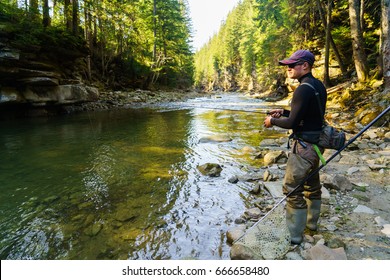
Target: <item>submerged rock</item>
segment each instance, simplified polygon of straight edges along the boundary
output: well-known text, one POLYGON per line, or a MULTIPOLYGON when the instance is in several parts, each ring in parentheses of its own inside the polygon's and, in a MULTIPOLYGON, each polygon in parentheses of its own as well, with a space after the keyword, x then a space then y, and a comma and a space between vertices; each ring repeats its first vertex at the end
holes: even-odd
POLYGON ((219 177, 222 170, 222 168, 219 164, 213 163, 208 163, 198 166, 197 165, 197 169, 201 172, 200 173, 206 176, 215 177, 219 177))

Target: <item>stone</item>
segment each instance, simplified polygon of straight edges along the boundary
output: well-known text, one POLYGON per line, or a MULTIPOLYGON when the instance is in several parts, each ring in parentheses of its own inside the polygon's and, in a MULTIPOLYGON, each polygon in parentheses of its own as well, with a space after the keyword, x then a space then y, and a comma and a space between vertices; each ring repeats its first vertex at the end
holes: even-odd
POLYGON ((228 179, 229 184, 230 183, 235 184, 239 182, 239 180, 237 176, 234 176, 228 179))
POLYGON ((375 214, 375 211, 368 207, 363 205, 358 205, 354 210, 353 212, 356 213, 374 214, 375 214))
POLYGON ((222 135, 214 135, 210 136, 202 137, 199 141, 199 143, 216 143, 229 142, 233 140, 230 137, 222 135))
POLYGON ((271 194, 271 196, 275 198, 284 197, 283 191, 282 188, 282 183, 280 182, 264 182, 264 186, 267 191, 271 194))
POLYGON ((304 255, 305 259, 312 260, 347 260, 347 256, 345 251, 344 248, 340 248, 332 249, 327 247, 327 246, 321 244, 317 244, 308 250, 304 251, 303 255, 304 255))
POLYGON ((284 152, 282 151, 270 151, 272 152, 268 152, 264 157, 264 165, 267 166, 272 164, 277 163, 282 160, 284 159, 285 161, 280 163, 284 163, 287 159, 287 158, 284 152))
POLYGON ((255 208, 251 208, 245 211, 245 215, 249 217, 251 219, 259 219, 262 215, 262 213, 260 209, 256 207, 255 208))
POLYGON ((381 217, 380 216, 376 216, 378 217, 374 217, 376 218, 374 219, 378 226, 382 227, 386 224, 388 224, 388 222, 381 217))
POLYGON ((246 226, 242 224, 242 225, 233 228, 228 230, 226 234, 227 240, 228 243, 231 244, 239 238, 245 234, 245 232, 246 226))
POLYGON ((231 248, 230 252, 230 256, 231 260, 254 260, 256 259, 250 249, 240 244, 234 244, 231 248))
POLYGON ((390 237, 390 224, 386 224, 384 226, 383 224, 383 229, 380 231, 387 236, 389 239, 390 237))
POLYGON ((201 174, 206 176, 213 177, 219 177, 221 172, 222 172, 222 168, 219 164, 213 163, 207 163, 197 167, 197 168, 201 174))

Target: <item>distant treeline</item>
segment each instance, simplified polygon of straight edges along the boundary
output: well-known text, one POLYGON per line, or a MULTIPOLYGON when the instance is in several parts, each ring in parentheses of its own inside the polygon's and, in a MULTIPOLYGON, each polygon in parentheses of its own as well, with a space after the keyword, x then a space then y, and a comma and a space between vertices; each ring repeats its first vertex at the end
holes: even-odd
POLYGON ((192 27, 187 0, 2 0, 0 4, 0 21, 12 22, 21 33, 16 44, 33 45, 45 44, 45 40, 69 48, 80 48, 86 53, 85 80, 98 81, 111 88, 121 87, 158 88, 165 87, 186 88, 193 85, 206 90, 250 90, 261 91, 280 84, 285 78, 282 67, 277 67, 278 61, 300 48, 309 49, 319 58, 316 71, 321 70, 320 76, 327 86, 355 76, 363 84, 373 78, 384 78, 386 88, 390 85, 389 6, 389 0, 242 0, 228 16, 218 33, 214 35, 204 47, 194 54, 191 47, 192 27))
POLYGON ((278 67, 278 60, 288 56, 297 49, 310 49, 320 60, 315 64, 321 68, 320 77, 329 86, 342 79, 354 76, 363 83, 372 78, 381 78, 383 73, 383 67, 389 71, 389 31, 388 27, 389 19, 389 0, 242 0, 238 6, 230 13, 221 28, 195 56, 195 85, 208 90, 215 89, 229 90, 233 89, 252 90, 268 89, 271 85, 277 85, 276 81, 284 79, 283 68, 278 67))

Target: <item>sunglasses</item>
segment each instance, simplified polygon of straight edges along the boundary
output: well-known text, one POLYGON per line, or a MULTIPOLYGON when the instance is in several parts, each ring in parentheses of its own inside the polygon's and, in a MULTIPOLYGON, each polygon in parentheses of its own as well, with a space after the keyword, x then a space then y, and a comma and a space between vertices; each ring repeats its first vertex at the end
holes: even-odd
POLYGON ((290 64, 286 65, 289 66, 287 67, 292 69, 299 65, 302 65, 306 62, 299 61, 301 62, 292 63, 294 64, 290 64))

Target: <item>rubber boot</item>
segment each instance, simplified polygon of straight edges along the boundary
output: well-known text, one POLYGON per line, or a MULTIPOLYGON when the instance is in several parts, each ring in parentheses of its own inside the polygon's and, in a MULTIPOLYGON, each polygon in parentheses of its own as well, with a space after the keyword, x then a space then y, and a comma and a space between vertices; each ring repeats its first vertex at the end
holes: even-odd
POLYGON ((286 219, 287 225, 289 229, 291 237, 291 243, 294 244, 299 244, 302 242, 303 238, 303 233, 306 226, 307 216, 307 209, 295 209, 288 206, 287 205, 286 212, 286 219))
POLYGON ((307 207, 308 211, 307 216, 307 220, 306 227, 309 229, 313 231, 316 231, 318 227, 318 221, 320 216, 321 200, 311 200, 307 199, 307 207))

